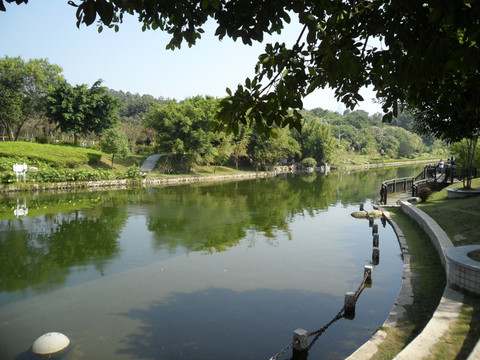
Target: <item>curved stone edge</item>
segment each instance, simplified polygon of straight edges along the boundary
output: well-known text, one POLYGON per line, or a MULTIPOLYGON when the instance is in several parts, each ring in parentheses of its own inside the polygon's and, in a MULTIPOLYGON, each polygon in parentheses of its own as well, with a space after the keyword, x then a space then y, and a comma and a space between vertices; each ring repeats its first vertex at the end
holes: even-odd
MULTIPOLYGON (((412 276, 410 265, 410 255, 408 251, 408 246, 404 234, 397 224, 392 220, 389 213, 379 206, 387 220, 392 227, 397 237, 401 251, 402 251, 403 265, 402 281, 401 288, 389 315, 382 327, 385 328, 394 328, 398 320, 403 317, 406 310, 405 307, 413 303, 413 292, 411 280, 412 276)), ((371 338, 347 358, 347 360, 362 360, 371 358, 378 350, 378 346, 387 338, 387 333, 382 330, 377 330, 371 338)))
POLYGON ((420 334, 407 345, 394 359, 399 360, 421 359, 431 354, 432 348, 440 341, 442 337, 454 323, 458 318, 463 305, 463 295, 447 286, 446 286, 440 302, 432 317, 420 334))
MULTIPOLYGON (((429 355, 431 350, 458 318, 463 305, 463 294, 451 288, 447 282, 445 289, 440 302, 432 317, 419 335, 414 339, 394 358, 395 360, 420 359, 429 355)), ((447 234, 431 217, 414 205, 405 200, 399 200, 399 204, 403 212, 412 219, 422 228, 429 238, 436 249, 442 264, 447 274, 448 261, 445 253, 454 248, 454 246, 447 234)), ((474 359, 474 349, 468 359, 474 359)), ((479 348, 478 342, 476 348, 479 348)))
POLYGON ((49 183, 23 183, 8 185, 0 185, 0 192, 42 191, 53 190, 61 190, 84 189, 96 191, 101 190, 110 190, 125 189, 133 187, 150 187, 157 186, 178 185, 196 183, 216 182, 242 180, 249 179, 275 177, 279 172, 263 171, 257 172, 249 172, 233 174, 213 175, 198 175, 171 177, 150 178, 142 179, 130 179, 108 180, 88 181, 49 183))
MULTIPOLYGON (((406 346, 394 359, 401 360, 420 359, 429 355, 431 350, 453 323, 458 319, 463 303, 463 294, 451 288, 447 284, 439 304, 434 314, 421 333, 406 346)), ((410 257, 404 235, 396 223, 388 216, 388 212, 384 211, 385 216, 394 229, 401 247, 404 260, 404 270, 400 292, 389 316, 382 327, 392 328, 405 311, 404 307, 409 301, 413 302, 413 294, 411 284, 410 257)), ((436 248, 443 265, 446 270, 446 257, 445 252, 454 247, 448 236, 432 218, 412 204, 405 200, 399 200, 399 204, 403 212, 417 222, 429 237, 436 248)), ((378 350, 378 346, 386 339, 387 335, 385 331, 379 329, 368 341, 347 358, 347 360, 362 360, 371 358, 378 350)), ((480 339, 466 360, 480 359, 480 339)))

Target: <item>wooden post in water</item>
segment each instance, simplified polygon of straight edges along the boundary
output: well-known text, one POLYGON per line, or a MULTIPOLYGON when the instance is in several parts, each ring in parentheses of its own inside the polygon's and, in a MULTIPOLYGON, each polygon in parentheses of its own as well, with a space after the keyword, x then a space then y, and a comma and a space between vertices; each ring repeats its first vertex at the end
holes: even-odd
POLYGON ((362 211, 364 211, 364 204, 362 203, 361 202, 359 210, 362 211))
POLYGON ((378 234, 378 224, 373 224, 372 227, 372 235, 377 234, 378 234))
POLYGON ((347 292, 346 294, 345 292, 344 310, 344 314, 346 319, 353 320, 355 316, 355 312, 356 302, 355 293, 353 292, 347 292))
POLYGON ((378 249, 379 245, 379 234, 373 234, 373 247, 377 247, 378 249))
POLYGON ((366 279, 365 284, 371 284, 372 282, 372 271, 373 267, 370 265, 365 265, 364 273, 364 277, 366 274, 366 279))
POLYGON ((306 330, 298 328, 293 332, 292 353, 292 360, 308 360, 308 333, 306 330))
POLYGON ((374 217, 372 216, 370 216, 368 217, 369 221, 369 227, 372 227, 374 224, 374 217))
POLYGON ((372 264, 374 265, 378 265, 379 263, 379 249, 378 247, 374 247, 373 249, 372 256, 372 264))

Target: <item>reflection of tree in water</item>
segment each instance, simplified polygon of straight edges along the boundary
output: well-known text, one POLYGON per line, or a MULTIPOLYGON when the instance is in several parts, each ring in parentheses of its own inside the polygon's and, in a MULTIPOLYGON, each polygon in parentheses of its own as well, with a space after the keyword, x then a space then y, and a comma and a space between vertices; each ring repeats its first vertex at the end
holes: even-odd
POLYGON ((387 167, 375 169, 370 169, 350 171, 346 171, 331 173, 327 178, 331 181, 339 184, 335 186, 338 193, 338 201, 345 205, 362 203, 368 200, 374 201, 379 199, 379 193, 382 182, 388 179, 393 179, 397 178, 417 176, 423 169, 425 164, 420 164, 415 166, 399 167, 387 167), (343 175, 348 174, 348 176, 343 175))
POLYGON ((313 183, 302 182, 301 177, 267 179, 216 184, 157 189, 156 198, 157 205, 154 211, 150 211, 147 225, 149 230, 155 233, 158 246, 174 249, 179 245, 189 250, 222 251, 236 244, 246 236, 246 232, 250 230, 260 231, 267 239, 275 240, 277 230, 289 234, 289 223, 296 214, 310 213, 328 206, 329 198, 322 182, 322 175, 313 183))
POLYGON ((41 217, 18 220, 8 220, 0 222, 1 233, 8 233, 8 237, 0 238, 0 291, 11 291, 24 289, 30 286, 38 286, 42 284, 56 284, 64 282, 72 266, 78 266, 94 264, 100 273, 103 269, 104 263, 119 251, 117 240, 119 234, 125 223, 127 216, 126 208, 121 206, 107 206, 68 213, 49 214, 41 217))
MULTIPOLYGON (((66 194, 62 196, 36 197, 27 201, 30 215, 37 209, 44 214, 40 216, 0 221, 0 290, 9 291, 24 289, 37 284, 56 284, 64 282, 72 266, 83 266, 94 264, 101 273, 105 263, 119 252, 118 236, 128 217, 127 204, 139 204, 146 211, 148 229, 154 233, 156 247, 173 250, 180 246, 191 251, 223 251, 235 245, 245 237, 252 244, 257 236, 249 236, 259 231, 267 243, 276 246, 279 231, 291 238, 289 226, 295 216, 312 216, 339 202, 346 204, 364 202, 370 198, 378 198, 378 190, 382 180, 413 175, 411 167, 350 172, 348 176, 335 172, 325 176, 321 174, 297 175, 284 175, 273 178, 259 180, 146 189, 111 192, 76 194, 66 194), (77 205, 76 211, 66 210, 77 205)), ((16 200, 2 199, 3 206, 13 218, 11 206, 16 205, 16 200)), ((413 170, 415 176, 424 166, 419 165, 418 170, 413 170)))
MULTIPOLYGON (((150 304, 148 308, 133 308, 119 315, 142 322, 123 342, 123 348, 117 350, 119 355, 147 359, 267 359, 284 346, 283 339, 291 335, 290 324, 300 324, 308 329, 314 329, 329 320, 329 315, 337 311, 338 301, 331 295, 291 290, 283 290, 279 291, 263 289, 246 291, 234 291, 229 289, 210 288, 190 293, 172 293, 158 301, 150 304), (323 309, 319 314, 318 309, 323 309)), ((339 322, 335 328, 331 328, 310 351, 310 359, 317 359, 320 351, 334 359, 339 346, 345 341, 348 323, 339 322)))
MULTIPOLYGON (((259 231, 268 243, 275 246, 278 232, 282 232, 290 238, 289 225, 296 216, 314 216, 317 212, 327 210, 329 206, 339 202, 345 204, 358 203, 377 198, 381 182, 385 179, 412 175, 412 168, 398 168, 387 168, 375 170, 352 171, 346 176, 340 172, 325 175, 317 173, 313 174, 295 175, 287 174, 271 178, 247 181, 161 188, 155 189, 155 209, 148 213, 147 228, 155 234, 157 247, 168 249, 172 251, 178 247, 183 247, 191 251, 223 251, 237 244, 241 239, 245 238, 248 231, 259 231)), ((254 243, 257 236, 248 235, 248 242, 254 243)))

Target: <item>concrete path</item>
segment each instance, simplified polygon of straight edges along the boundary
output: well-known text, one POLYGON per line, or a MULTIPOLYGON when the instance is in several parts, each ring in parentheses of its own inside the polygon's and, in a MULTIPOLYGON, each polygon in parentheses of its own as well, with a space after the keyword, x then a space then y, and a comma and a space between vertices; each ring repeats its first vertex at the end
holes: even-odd
POLYGON ((152 171, 160 157, 165 155, 167 154, 155 154, 157 155, 152 155, 147 158, 141 166, 141 170, 152 171))
POLYGON ((442 337, 457 320, 463 304, 463 295, 447 286, 445 289, 442 299, 433 316, 421 333, 394 358, 394 360, 401 360, 422 359, 430 356, 435 345, 441 341, 442 337))
MULTIPOLYGON (((441 300, 433 316, 420 334, 407 345, 394 359, 399 360, 423 359, 430 356, 436 344, 442 341, 443 337, 457 320, 463 305, 463 294, 451 288, 447 284, 441 300)), ((401 193, 386 199, 389 206, 397 206, 401 205, 404 212, 421 226, 437 249, 440 259, 444 258, 445 249, 454 247, 447 235, 434 220, 407 201, 398 201, 407 197, 408 193, 401 193)), ((402 249, 404 260, 404 270, 401 290, 389 317, 383 327, 395 327, 397 318, 401 316, 405 306, 410 306, 413 299, 410 282, 411 278, 408 248, 402 230, 387 216, 396 233, 402 249)), ((350 356, 346 360, 369 360, 378 350, 378 346, 387 338, 387 333, 382 330, 378 330, 371 339, 350 356)), ((480 360, 480 339, 467 359, 468 360, 480 360)), ((446 260, 441 261, 446 268, 446 260)))
POLYGON ((401 200, 408 198, 412 198, 411 193, 412 192, 398 192, 400 193, 393 194, 389 194, 387 198, 387 204, 384 206, 399 206, 398 201, 401 200))

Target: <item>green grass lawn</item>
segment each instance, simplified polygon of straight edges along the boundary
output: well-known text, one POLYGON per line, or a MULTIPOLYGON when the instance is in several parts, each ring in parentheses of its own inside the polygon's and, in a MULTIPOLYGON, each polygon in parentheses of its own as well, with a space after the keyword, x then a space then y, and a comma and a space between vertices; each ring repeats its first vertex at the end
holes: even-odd
POLYGON ((410 264, 412 275, 412 285, 414 296, 414 300, 413 305, 408 307, 406 314, 397 324, 395 328, 384 328, 388 335, 386 340, 380 345, 379 350, 372 358, 374 360, 390 360, 397 354, 412 340, 419 334, 428 322, 435 311, 443 293, 445 285, 445 273, 435 248, 418 224, 407 216, 398 208, 391 208, 389 211, 393 219, 402 230, 406 238, 411 257, 410 264))
POLYGON ((63 145, 41 144, 17 141, 18 142, 0 142, 0 157, 9 159, 13 159, 27 163, 26 165, 46 163, 52 166, 61 167, 73 168, 92 163, 98 162, 102 156, 102 152, 93 149, 63 145))
MULTIPOLYGON (((381 344, 380 350, 372 359, 391 359, 406 345, 413 339, 428 321, 431 315, 437 306, 445 285, 445 273, 437 254, 424 232, 410 219, 397 208, 390 209, 393 218, 401 228, 406 237, 411 257, 411 268, 413 273, 414 303, 407 313, 404 319, 393 329, 386 329, 388 335, 386 341, 381 344)), ((480 196, 461 199, 447 199, 447 191, 445 189, 431 195, 425 203, 415 204, 433 218, 445 231, 452 240, 455 246, 475 244, 480 244, 480 196)), ((459 318, 435 347, 428 360, 466 359, 480 338, 480 296, 466 293, 464 299, 464 304, 459 318)), ((472 188, 480 188, 480 179, 473 179, 472 188)), ((450 187, 462 187, 462 184, 455 184, 450 187)))
MULTIPOLYGON (((449 236, 455 246, 476 244, 480 244, 480 195, 470 197, 461 199, 447 199, 447 191, 445 189, 438 192, 434 192, 425 203, 417 203, 416 205, 435 220, 449 236)), ((480 188, 480 179, 473 179, 472 184, 472 188, 480 188)), ((449 187, 453 188, 461 188, 463 184, 459 183, 449 187)))

